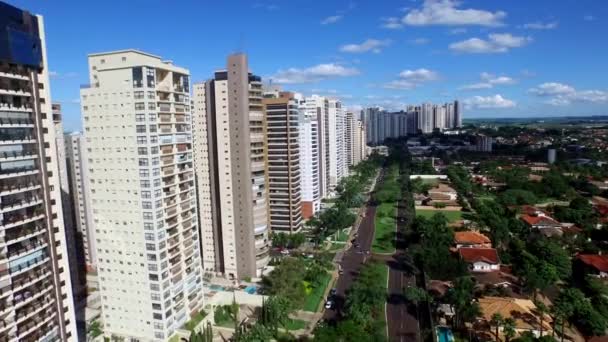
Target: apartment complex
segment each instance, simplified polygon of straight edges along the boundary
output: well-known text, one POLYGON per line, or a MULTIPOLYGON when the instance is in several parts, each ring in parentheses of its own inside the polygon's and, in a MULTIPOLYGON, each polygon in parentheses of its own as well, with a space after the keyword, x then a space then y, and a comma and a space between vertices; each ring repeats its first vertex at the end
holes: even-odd
POLYGON ((199 204, 202 208, 201 219, 202 246, 205 270, 224 274, 231 278, 259 277, 269 260, 268 183, 266 133, 266 119, 262 102, 262 89, 261 78, 249 72, 247 57, 243 54, 235 54, 228 57, 227 68, 216 72, 213 79, 203 83, 194 85, 194 118, 196 167, 198 190, 200 195, 199 204))
POLYGON ((432 133, 435 129, 440 131, 462 127, 462 113, 458 100, 451 103, 439 104, 424 103, 418 106, 408 106, 406 110, 397 112, 388 112, 377 107, 368 108, 363 111, 367 133, 366 142, 371 145, 382 145, 387 138, 397 138, 420 133, 425 134, 432 133))
MULTIPOLYGON (((329 102, 327 98, 316 95, 312 95, 304 100, 304 105, 303 105, 306 117, 317 123, 317 131, 318 169, 319 199, 326 197, 329 193, 329 186, 330 172, 329 168, 330 158, 329 148, 330 142, 330 136, 328 132, 330 131, 329 112, 329 102)), ((312 180, 310 184, 314 184, 316 180, 312 180)), ((315 162, 311 159, 309 163, 313 163, 315 162)))
POLYGON ((74 220, 77 237, 76 240, 79 247, 79 251, 87 272, 95 271, 96 267, 96 251, 92 218, 90 198, 90 190, 85 139, 84 135, 78 131, 73 133, 68 133, 64 135, 67 170, 69 181, 70 201, 63 205, 70 204, 74 220))
POLYGON ((0 341, 77 341, 76 320, 73 299, 67 240, 63 220, 60 171, 55 126, 51 104, 43 18, 0 2, 0 36, 5 37, 0 43, 0 341))
POLYGON ((300 99, 299 104, 300 109, 299 114, 300 165, 301 185, 301 203, 302 215, 304 219, 309 219, 320 210, 321 198, 321 194, 320 143, 321 137, 319 133, 319 115, 310 115, 306 112, 304 99, 300 99))
POLYGON ((95 232, 98 272, 102 302, 104 330, 105 334, 140 340, 165 340, 203 306, 198 220, 192 154, 192 141, 188 71, 156 56, 134 50, 89 54, 90 85, 81 89, 81 102, 85 132, 91 207, 95 232))
POLYGON ((285 92, 265 93, 263 101, 266 119, 268 190, 269 210, 269 221, 271 230, 275 232, 282 232, 293 233, 298 232, 302 229, 301 182, 299 126, 299 104, 293 93, 285 92))

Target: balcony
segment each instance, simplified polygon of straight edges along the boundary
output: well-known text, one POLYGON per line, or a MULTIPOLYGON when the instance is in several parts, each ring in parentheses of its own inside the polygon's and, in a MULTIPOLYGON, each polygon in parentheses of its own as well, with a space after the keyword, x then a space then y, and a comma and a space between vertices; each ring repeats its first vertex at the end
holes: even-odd
POLYGON ((46 247, 47 243, 41 240, 36 240, 27 242, 22 242, 9 246, 7 255, 9 259, 9 261, 13 261, 20 258, 33 253, 42 249, 46 247))
POLYGON ((17 275, 23 273, 43 264, 49 260, 49 258, 45 253, 41 253, 41 254, 32 259, 22 263, 20 263, 16 265, 11 267, 9 271, 12 276, 17 275))
POLYGON ((31 196, 27 197, 18 199, 13 199, 3 200, 0 204, 0 213, 4 213, 33 206, 42 203, 42 198, 37 196, 31 196))
POLYGON ((18 182, 12 180, 10 181, 4 181, 0 180, 0 196, 10 195, 39 189, 41 186, 35 178, 29 177, 26 179, 22 179, 22 181, 18 182))
POLYGON ((27 132, 20 132, 22 133, 14 132, 7 132, 11 128, 5 129, 0 132, 0 144, 4 144, 6 145, 10 144, 27 143, 35 143, 35 137, 27 132))
POLYGON ((34 122, 32 119, 26 118, 0 118, 0 127, 3 128, 29 127, 34 127, 34 122))
POLYGON ((6 229, 32 222, 42 219, 44 216, 44 209, 41 207, 37 207, 33 209, 31 208, 24 209, 25 213, 16 212, 12 212, 4 215, 0 227, 6 229))
POLYGON ((8 245, 20 242, 29 238, 37 236, 45 232, 45 228, 40 225, 31 225, 31 224, 17 229, 11 229, 6 231, 4 237, 0 237, 0 243, 4 242, 8 245))
POLYGON ((0 102, 0 111, 9 112, 17 112, 30 113, 32 112, 32 108, 28 105, 24 105, 16 104, 15 103, 11 104, 6 102, 0 102))
POLYGON ((0 152, 0 161, 12 161, 19 160, 32 159, 37 158, 37 153, 33 150, 24 150, 22 151, 21 151, 0 152))

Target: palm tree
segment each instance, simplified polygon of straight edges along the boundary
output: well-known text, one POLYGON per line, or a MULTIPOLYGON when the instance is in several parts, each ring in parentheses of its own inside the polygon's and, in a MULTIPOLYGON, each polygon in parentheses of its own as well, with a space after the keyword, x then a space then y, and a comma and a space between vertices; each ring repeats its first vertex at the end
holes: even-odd
POLYGON ((539 319, 539 327, 540 337, 544 336, 543 335, 543 331, 544 325, 543 327, 544 320, 544 316, 548 311, 548 309, 546 305, 541 301, 538 300, 533 303, 536 305, 536 312, 538 313, 539 319))
POLYGON ((499 340, 499 330, 501 326, 504 322, 504 320, 503 316, 499 313, 494 313, 491 318, 490 325, 495 327, 495 334, 496 342, 500 341, 499 340))
POLYGON ((509 317, 504 320, 503 325, 503 332, 505 336, 506 340, 506 342, 508 342, 514 337, 516 333, 515 326, 515 321, 513 318, 509 317))

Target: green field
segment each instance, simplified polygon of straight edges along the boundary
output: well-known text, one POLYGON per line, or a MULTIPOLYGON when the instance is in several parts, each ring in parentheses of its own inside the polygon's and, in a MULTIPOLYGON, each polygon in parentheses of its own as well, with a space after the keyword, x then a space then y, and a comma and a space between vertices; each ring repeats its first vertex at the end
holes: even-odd
POLYGON ((394 253, 395 249, 394 243, 396 227, 396 203, 382 203, 377 208, 374 222, 375 226, 374 240, 372 246, 372 251, 375 253, 394 253))
POLYGON ((318 307, 324 296, 325 290, 327 287, 332 276, 326 273, 323 277, 322 282, 320 282, 324 285, 314 288, 311 293, 307 295, 304 303, 303 310, 311 312, 316 312, 318 307))
POLYGON ((462 216, 462 212, 460 211, 447 211, 431 210, 427 210, 424 209, 420 210, 416 210, 416 215, 418 216, 422 216, 427 218, 431 217, 437 213, 440 213, 447 217, 449 223, 451 223, 460 220, 462 216))

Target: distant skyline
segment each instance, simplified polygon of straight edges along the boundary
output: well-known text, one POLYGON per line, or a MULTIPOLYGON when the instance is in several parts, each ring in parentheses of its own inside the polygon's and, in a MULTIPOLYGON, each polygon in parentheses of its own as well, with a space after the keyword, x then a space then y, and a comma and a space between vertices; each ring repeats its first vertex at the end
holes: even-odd
POLYGON ((247 52, 253 72, 289 90, 336 97, 353 109, 374 105, 397 111, 404 106, 428 101, 438 103, 459 99, 465 105, 464 118, 487 117, 527 117, 593 115, 608 115, 607 52, 604 35, 608 30, 608 3, 600 0, 526 1, 475 0, 467 1, 438 0, 430 1, 333 1, 313 2, 301 0, 237 1, 106 1, 102 2, 17 0, 8 3, 44 16, 53 101, 62 103, 66 130, 80 130, 79 85, 87 82, 87 54, 132 48, 159 55, 191 70, 192 83, 210 79, 214 70, 223 67, 226 55, 236 51, 247 52))

